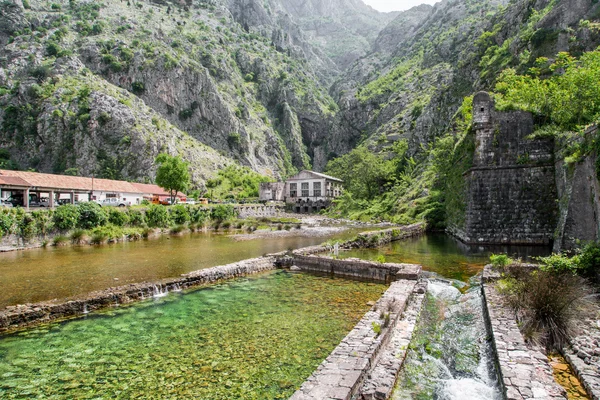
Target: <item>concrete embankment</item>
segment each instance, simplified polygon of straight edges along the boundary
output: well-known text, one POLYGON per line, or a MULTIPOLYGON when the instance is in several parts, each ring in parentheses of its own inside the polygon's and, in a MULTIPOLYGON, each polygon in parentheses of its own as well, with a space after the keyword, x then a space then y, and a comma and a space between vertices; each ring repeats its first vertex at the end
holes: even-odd
POLYGON ((393 282, 376 304, 372 307, 351 331, 295 393, 289 400, 356 399, 387 399, 391 393, 397 374, 402 364, 404 354, 396 354, 401 343, 409 343, 416 319, 402 316, 413 296, 417 296, 416 305, 412 305, 413 312, 408 315, 413 316, 420 308, 419 295, 421 300, 425 289, 417 280, 400 280, 393 282))
POLYGON ((502 297, 496 290, 493 282, 497 275, 488 264, 484 271, 482 279, 483 292, 486 306, 486 322, 492 337, 493 346, 497 355, 499 381, 507 400, 538 399, 566 399, 566 391, 553 379, 553 372, 546 355, 539 350, 528 347, 523 336, 520 331, 514 312, 506 303, 502 297))

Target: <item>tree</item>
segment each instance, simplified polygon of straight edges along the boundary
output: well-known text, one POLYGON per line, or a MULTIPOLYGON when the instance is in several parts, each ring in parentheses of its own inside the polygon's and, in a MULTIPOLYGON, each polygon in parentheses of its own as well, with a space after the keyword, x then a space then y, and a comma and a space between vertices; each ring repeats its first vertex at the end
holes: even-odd
POLYGON ((179 156, 171 156, 162 152, 157 157, 155 161, 159 164, 156 176, 156 184, 169 192, 171 200, 171 204, 174 204, 174 199, 177 193, 186 191, 190 184, 190 177, 188 169, 189 164, 181 159, 179 156))

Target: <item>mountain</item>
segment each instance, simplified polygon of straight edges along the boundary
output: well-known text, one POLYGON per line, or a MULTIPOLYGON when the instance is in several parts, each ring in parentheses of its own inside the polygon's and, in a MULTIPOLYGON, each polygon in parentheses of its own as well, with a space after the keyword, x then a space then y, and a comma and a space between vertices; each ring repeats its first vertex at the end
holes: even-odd
POLYGON ((379 154, 401 139, 408 143, 408 155, 417 157, 452 128, 453 118, 465 97, 480 89, 492 89, 499 72, 511 66, 522 72, 533 66, 538 56, 553 57, 561 50, 577 54, 594 49, 600 42, 597 24, 600 4, 587 0, 443 0, 434 6, 422 5, 400 13, 379 13, 358 0, 176 0, 128 1, 106 0, 102 3, 77 0, 37 1, 3 0, 0 9, 0 149, 9 156, 10 165, 58 174, 76 167, 80 174, 144 181, 154 179, 153 158, 162 151, 181 155, 191 163, 194 182, 199 189, 223 167, 234 164, 277 178, 307 167, 322 171, 329 160, 362 145, 379 154))

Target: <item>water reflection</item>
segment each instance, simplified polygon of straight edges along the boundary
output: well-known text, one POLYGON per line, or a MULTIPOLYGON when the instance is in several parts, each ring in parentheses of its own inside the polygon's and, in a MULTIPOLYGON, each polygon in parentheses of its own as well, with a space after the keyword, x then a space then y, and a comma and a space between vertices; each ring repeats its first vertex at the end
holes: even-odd
POLYGON ((511 257, 520 258, 526 261, 536 256, 549 255, 551 248, 542 246, 491 246, 467 245, 452 237, 444 234, 430 234, 423 236, 394 242, 376 249, 355 249, 339 253, 343 257, 356 257, 370 260, 374 260, 383 255, 387 262, 408 263, 421 264, 425 270, 437 273, 447 278, 466 281, 472 276, 478 273, 489 260, 489 256, 493 253, 508 253, 511 257))

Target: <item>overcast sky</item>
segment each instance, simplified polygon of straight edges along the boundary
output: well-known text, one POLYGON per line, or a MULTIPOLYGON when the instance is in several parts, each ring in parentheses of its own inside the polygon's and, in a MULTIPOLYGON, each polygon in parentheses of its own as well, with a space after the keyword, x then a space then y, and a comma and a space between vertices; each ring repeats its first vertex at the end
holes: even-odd
POLYGON ((386 12, 391 11, 399 11, 408 9, 414 6, 419 5, 424 3, 429 4, 434 4, 440 0, 362 0, 367 4, 380 11, 386 12))

